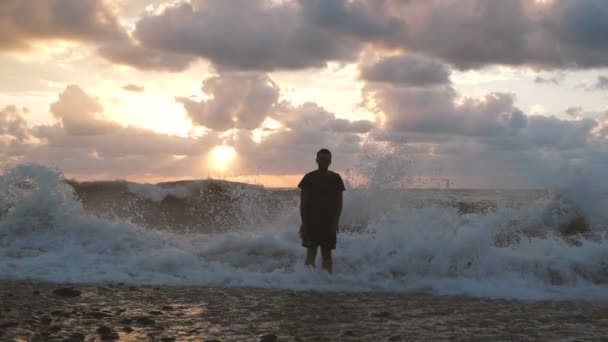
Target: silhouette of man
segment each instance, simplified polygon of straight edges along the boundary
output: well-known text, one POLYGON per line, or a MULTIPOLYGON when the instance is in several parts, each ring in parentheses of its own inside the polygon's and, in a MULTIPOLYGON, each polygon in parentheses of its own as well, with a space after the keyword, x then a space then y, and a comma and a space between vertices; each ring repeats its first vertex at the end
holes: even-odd
POLYGON ((314 267, 318 248, 321 247, 323 269, 330 273, 332 272, 332 251, 336 246, 339 220, 342 209, 342 194, 345 189, 343 181, 339 174, 328 170, 332 160, 331 152, 326 149, 322 149, 317 152, 316 162, 319 169, 308 173, 303 177, 298 186, 301 190, 300 212, 302 223, 299 234, 302 240, 302 246, 307 248, 305 264, 314 267))

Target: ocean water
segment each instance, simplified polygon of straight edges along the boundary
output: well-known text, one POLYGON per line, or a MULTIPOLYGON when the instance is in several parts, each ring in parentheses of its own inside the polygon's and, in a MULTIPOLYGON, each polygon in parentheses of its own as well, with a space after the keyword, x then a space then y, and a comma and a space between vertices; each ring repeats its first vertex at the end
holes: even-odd
POLYGON ((304 254, 297 233, 299 227, 298 192, 216 181, 175 182, 156 185, 115 182, 79 183, 65 180, 61 172, 38 165, 21 165, 4 171, 0 178, 0 280, 21 280, 82 283, 121 282, 133 284, 216 286, 220 287, 247 286, 301 290, 388 292, 419 292, 448 295, 539 300, 543 299, 608 300, 608 236, 605 193, 598 190, 589 182, 581 180, 558 190, 396 190, 381 186, 347 189, 337 249, 334 254, 334 275, 309 269, 303 265, 304 254))

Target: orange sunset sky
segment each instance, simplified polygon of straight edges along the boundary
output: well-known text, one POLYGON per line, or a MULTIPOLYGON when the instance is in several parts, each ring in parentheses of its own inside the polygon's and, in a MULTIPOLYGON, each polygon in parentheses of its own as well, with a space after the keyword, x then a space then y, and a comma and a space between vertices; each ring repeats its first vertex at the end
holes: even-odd
POLYGON ((555 186, 582 172, 607 181, 608 168, 608 1, 599 0, 449 0, 411 1, 389 0, 46 0, 2 0, 0 6, 0 165, 4 169, 30 161, 61 169, 67 177, 85 180, 118 179, 146 182, 213 177, 251 182, 270 186, 293 187, 304 173, 313 169, 316 150, 328 147, 334 154, 333 170, 372 178, 379 172, 399 172, 414 186, 446 186, 469 188, 510 188, 555 186))

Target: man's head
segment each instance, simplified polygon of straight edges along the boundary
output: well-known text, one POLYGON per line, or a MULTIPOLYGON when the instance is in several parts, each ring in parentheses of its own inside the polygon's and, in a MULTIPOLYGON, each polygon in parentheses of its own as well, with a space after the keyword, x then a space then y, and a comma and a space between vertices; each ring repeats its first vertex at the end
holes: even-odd
POLYGON ((332 157, 331 153, 328 149, 322 148, 324 149, 320 149, 317 153, 316 161, 319 169, 326 170, 327 170, 331 162, 332 157))

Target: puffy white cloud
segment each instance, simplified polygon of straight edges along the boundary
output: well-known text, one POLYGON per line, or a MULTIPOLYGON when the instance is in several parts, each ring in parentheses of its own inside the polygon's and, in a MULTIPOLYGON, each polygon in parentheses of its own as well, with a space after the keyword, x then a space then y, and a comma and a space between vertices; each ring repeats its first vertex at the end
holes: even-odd
POLYGON ((212 98, 198 102, 185 97, 178 97, 177 101, 183 104, 192 122, 216 131, 223 131, 235 128, 252 130, 260 126, 266 117, 270 115, 273 108, 279 98, 280 90, 267 74, 253 73, 229 73, 209 78, 203 82, 202 91, 212 98))

